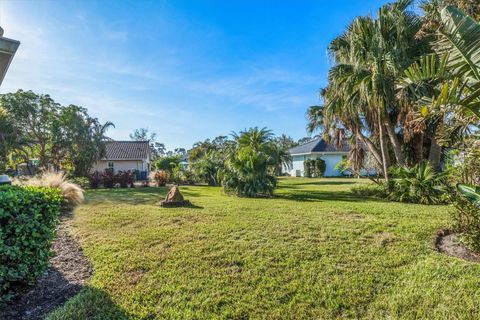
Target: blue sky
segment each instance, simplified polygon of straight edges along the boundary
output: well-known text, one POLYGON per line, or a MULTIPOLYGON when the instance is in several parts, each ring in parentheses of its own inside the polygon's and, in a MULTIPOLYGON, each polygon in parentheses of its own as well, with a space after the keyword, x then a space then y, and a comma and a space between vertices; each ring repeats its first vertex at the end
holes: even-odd
POLYGON ((201 1, 197 0, 152 1, 1 1, 0 6, 0 24, 5 30, 5 36, 22 41, 1 89, 2 93, 22 89, 49 94, 60 103, 81 105, 102 121, 111 120, 117 127, 109 132, 110 137, 124 141, 135 128, 146 127, 157 133, 159 141, 164 142, 169 149, 180 147, 189 148, 194 142, 254 126, 267 127, 277 134, 285 133, 297 139, 306 136, 305 112, 307 107, 319 103, 318 90, 325 85, 328 69, 330 65, 326 50, 328 44, 357 15, 374 14, 377 8, 386 1, 374 0, 258 1, 201 1))

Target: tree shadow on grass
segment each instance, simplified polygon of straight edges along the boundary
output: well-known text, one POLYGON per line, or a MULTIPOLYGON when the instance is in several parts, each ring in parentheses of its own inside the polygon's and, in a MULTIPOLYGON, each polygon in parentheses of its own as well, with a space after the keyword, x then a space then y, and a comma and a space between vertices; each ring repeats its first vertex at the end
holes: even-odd
POLYGON ((61 307, 55 310, 46 317, 45 320, 86 319, 118 320, 125 320, 133 318, 127 311, 116 305, 105 291, 91 286, 86 286, 75 296, 69 300, 61 307))
MULTIPOLYGON (((169 190, 169 187, 146 187, 142 188, 129 188, 107 189, 102 189, 92 190, 87 193, 87 203, 108 203, 129 204, 133 205, 146 204, 155 205, 164 199, 169 190)), ((187 200, 191 197, 205 197, 198 192, 190 190, 180 190, 187 200)), ((201 209, 201 207, 195 206, 191 207, 201 209)))
POLYGON ((348 185, 357 184, 357 182, 349 181, 314 181, 310 182, 304 182, 299 185, 316 185, 321 186, 338 185, 348 185))
POLYGON ((302 202, 312 202, 333 201, 356 202, 383 202, 383 200, 374 198, 366 197, 360 197, 356 195, 349 191, 293 191, 288 193, 276 193, 273 197, 288 200, 302 202))

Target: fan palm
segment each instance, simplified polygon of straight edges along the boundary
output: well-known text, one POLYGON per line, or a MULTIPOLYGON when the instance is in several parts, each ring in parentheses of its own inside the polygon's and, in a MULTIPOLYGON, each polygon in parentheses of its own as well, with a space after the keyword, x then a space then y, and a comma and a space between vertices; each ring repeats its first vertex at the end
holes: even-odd
MULTIPOLYGON (((390 164, 388 145, 388 140, 392 146, 397 164, 402 165, 406 162, 396 127, 396 120, 402 111, 396 97, 395 84, 398 78, 406 67, 417 58, 422 51, 423 43, 416 38, 416 34, 420 30, 422 22, 417 16, 408 10, 412 0, 401 0, 395 3, 386 5, 379 9, 377 18, 363 17, 355 19, 344 34, 333 40, 329 47, 329 51, 335 63, 329 74, 329 84, 324 93, 325 106, 321 113, 326 132, 335 127, 345 129, 358 140, 367 146, 378 162, 382 164, 384 173, 387 179, 387 169, 390 164)), ((314 121, 310 121, 311 127, 319 127, 314 121)), ((318 110, 310 108, 309 112, 316 116, 313 112, 318 110)))

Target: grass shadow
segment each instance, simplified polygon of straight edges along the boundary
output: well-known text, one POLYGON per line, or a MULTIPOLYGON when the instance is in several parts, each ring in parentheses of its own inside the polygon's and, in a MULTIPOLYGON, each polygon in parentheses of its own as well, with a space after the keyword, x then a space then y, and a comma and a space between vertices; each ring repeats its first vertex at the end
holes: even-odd
POLYGON ((69 300, 61 307, 55 310, 46 317, 45 320, 83 319, 121 320, 131 319, 133 317, 123 309, 114 303, 108 294, 104 291, 91 286, 86 286, 75 296, 69 300))

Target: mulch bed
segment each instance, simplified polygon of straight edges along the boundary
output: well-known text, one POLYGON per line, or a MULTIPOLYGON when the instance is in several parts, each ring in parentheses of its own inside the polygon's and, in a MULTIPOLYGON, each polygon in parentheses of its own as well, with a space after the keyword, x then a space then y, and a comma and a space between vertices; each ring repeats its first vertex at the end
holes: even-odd
POLYGON ((476 254, 469 249, 463 244, 459 241, 458 235, 448 230, 440 230, 437 235, 435 242, 435 246, 438 251, 446 254, 450 256, 456 257, 467 261, 474 262, 480 262, 480 256, 476 254))
POLYGON ((30 288, 4 309, 0 311, 0 319, 17 319, 26 320, 41 319, 48 313, 54 309, 62 305, 70 298, 79 292, 85 283, 91 277, 93 270, 91 264, 84 254, 81 248, 71 236, 68 230, 70 218, 67 214, 61 218, 61 222, 58 228, 58 235, 53 244, 53 248, 55 256, 51 258, 51 265, 46 274, 39 278, 35 286, 30 288))

